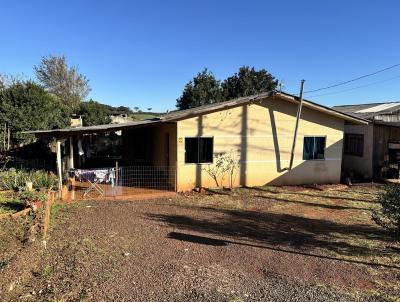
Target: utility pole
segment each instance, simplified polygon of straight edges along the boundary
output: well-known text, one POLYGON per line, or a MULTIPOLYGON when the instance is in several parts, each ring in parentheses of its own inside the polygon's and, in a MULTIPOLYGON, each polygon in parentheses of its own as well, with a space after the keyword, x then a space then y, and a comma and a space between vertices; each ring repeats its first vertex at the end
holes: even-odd
POLYGON ((289 170, 291 170, 293 166, 293 164, 295 149, 297 137, 298 127, 301 115, 303 102, 303 98, 304 84, 305 80, 301 80, 300 92, 299 101, 299 105, 296 117, 296 122, 295 126, 294 135, 291 153, 289 168, 289 170))

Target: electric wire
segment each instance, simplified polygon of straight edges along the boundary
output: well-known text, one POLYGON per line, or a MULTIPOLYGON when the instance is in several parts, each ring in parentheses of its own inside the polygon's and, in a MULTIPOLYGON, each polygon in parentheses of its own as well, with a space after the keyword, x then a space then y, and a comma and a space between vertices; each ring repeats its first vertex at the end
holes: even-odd
POLYGON ((400 75, 391 78, 380 81, 375 82, 359 86, 354 87, 347 89, 339 91, 327 93, 315 95, 311 95, 308 97, 318 97, 330 95, 338 94, 354 90, 375 85, 393 80, 399 78, 400 78, 400 75))
POLYGON ((383 72, 394 68, 400 66, 400 64, 397 64, 393 65, 377 71, 364 75, 358 77, 353 79, 341 82, 328 86, 304 92, 305 93, 310 93, 328 89, 336 87, 350 83, 361 79, 375 75, 383 72))

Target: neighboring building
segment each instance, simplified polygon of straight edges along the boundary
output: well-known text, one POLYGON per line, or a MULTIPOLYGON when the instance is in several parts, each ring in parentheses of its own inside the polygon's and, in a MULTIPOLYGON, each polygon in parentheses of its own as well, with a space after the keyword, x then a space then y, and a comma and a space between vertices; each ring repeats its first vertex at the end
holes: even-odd
POLYGON ((387 103, 378 103, 355 105, 346 105, 332 107, 336 110, 356 117, 365 119, 371 122, 367 125, 363 125, 345 124, 345 134, 344 151, 342 167, 344 175, 348 176, 356 180, 366 180, 388 178, 399 178, 400 149, 400 102, 389 102, 387 103))
POLYGON ((81 115, 77 115, 75 114, 71 116, 70 121, 70 126, 74 128, 77 127, 81 127, 83 126, 82 117, 81 115))
MULTIPOLYGON (((227 187, 232 180, 233 186, 290 185, 332 183, 339 183, 341 176, 342 148, 345 123, 351 123, 367 126, 367 121, 309 101, 304 101, 297 137, 293 168, 289 169, 289 164, 299 101, 297 97, 281 92, 272 92, 170 113, 155 119, 129 122, 116 125, 103 125, 70 129, 34 131, 37 137, 47 136, 53 137, 60 141, 73 142, 73 148, 66 147, 65 155, 73 165, 66 165, 63 169, 79 165, 76 143, 80 141, 81 149, 98 149, 101 143, 96 143, 92 136, 100 136, 102 132, 111 137, 115 131, 122 132, 121 137, 115 137, 115 143, 110 144, 118 154, 114 153, 112 158, 118 160, 118 166, 151 167, 160 170, 165 167, 169 168, 168 180, 175 191, 191 190, 196 187, 215 187, 216 183, 209 172, 216 166, 216 160, 223 154, 239 164, 232 175, 227 175, 218 183, 227 187)), ((91 165, 98 167, 111 166, 106 161, 110 156, 91 165)))
POLYGON ((112 124, 120 124, 132 121, 132 118, 129 117, 127 113, 123 112, 114 112, 109 115, 111 125, 112 124))

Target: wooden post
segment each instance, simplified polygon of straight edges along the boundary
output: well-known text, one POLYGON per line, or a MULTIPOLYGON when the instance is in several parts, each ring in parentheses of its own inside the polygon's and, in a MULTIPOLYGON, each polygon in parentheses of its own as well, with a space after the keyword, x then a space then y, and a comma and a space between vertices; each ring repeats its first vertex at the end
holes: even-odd
POLYGON ((7 129, 7 125, 5 122, 4 126, 3 139, 3 151, 6 151, 6 137, 7 129))
POLYGON ((49 192, 48 194, 48 198, 45 204, 45 208, 43 226, 43 239, 46 240, 49 226, 50 220, 51 208, 52 204, 54 201, 54 192, 49 192))
POLYGON ((7 138, 7 150, 8 152, 10 148, 10 144, 11 134, 10 127, 8 127, 7 138))
POLYGON ((59 140, 58 139, 56 143, 57 147, 57 165, 58 183, 59 181, 58 187, 59 193, 59 197, 62 198, 61 191, 62 193, 62 167, 61 150, 61 141, 59 140))
POLYGON ((69 154, 70 168, 73 169, 74 167, 74 151, 73 140, 74 142, 72 135, 69 139, 69 154))
POLYGON ((116 161, 116 169, 115 178, 116 176, 115 182, 115 186, 119 185, 118 184, 118 178, 119 180, 118 172, 118 168, 119 164, 118 166, 118 161, 116 161))

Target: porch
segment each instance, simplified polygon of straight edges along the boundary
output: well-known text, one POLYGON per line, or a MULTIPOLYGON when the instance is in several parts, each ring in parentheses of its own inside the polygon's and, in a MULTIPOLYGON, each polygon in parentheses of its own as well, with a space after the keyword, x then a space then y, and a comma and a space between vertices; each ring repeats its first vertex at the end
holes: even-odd
POLYGON ((167 196, 176 190, 176 123, 160 123, 134 124, 124 124, 114 128, 88 132, 90 127, 84 127, 56 137, 57 169, 60 185, 59 189, 61 199, 68 201, 72 200, 101 199, 147 199, 167 196))

